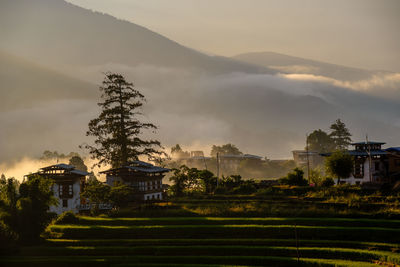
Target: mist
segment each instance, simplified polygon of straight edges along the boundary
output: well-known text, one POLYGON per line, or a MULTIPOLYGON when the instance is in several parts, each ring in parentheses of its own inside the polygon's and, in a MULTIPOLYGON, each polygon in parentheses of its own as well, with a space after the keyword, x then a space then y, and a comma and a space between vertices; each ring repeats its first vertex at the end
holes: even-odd
POLYGON ((373 140, 386 142, 388 146, 398 146, 400 138, 399 101, 400 73, 362 70, 290 57, 266 57, 267 62, 252 62, 241 57, 229 58, 208 55, 181 45, 143 27, 102 14, 83 9, 59 0, 14 0, 0 3, 0 23, 9 27, 0 28, 3 37, 0 43, 0 78, 0 172, 13 174, 18 162, 27 162, 28 169, 22 171, 35 171, 40 167, 25 160, 38 158, 44 150, 65 152, 75 151, 85 156, 87 152, 79 149, 79 145, 93 141, 85 135, 89 121, 99 114, 100 93, 98 89, 106 71, 121 73, 145 95, 147 102, 143 108, 143 120, 156 124, 159 128, 155 134, 145 132, 143 137, 159 139, 167 151, 175 144, 180 144, 187 150, 203 150, 207 155, 211 146, 232 143, 244 152, 274 159, 290 158, 292 150, 305 148, 305 135, 318 128, 329 132, 329 126, 338 118, 345 122, 353 135, 353 141, 364 140, 366 134, 373 140), (110 32, 113 38, 105 38, 110 32))

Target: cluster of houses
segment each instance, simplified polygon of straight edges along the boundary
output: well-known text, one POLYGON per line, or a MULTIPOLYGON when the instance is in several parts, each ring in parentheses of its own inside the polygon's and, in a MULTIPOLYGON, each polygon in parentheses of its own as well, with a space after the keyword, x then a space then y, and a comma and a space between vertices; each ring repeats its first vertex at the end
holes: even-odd
MULTIPOLYGON (((27 177, 37 175, 55 180, 52 189, 54 195, 58 200, 58 205, 50 207, 50 211, 60 214, 66 211, 72 211, 76 213, 90 209, 90 203, 86 203, 85 199, 81 197, 80 193, 84 190, 86 178, 90 173, 78 170, 73 166, 61 163, 42 168, 38 172, 27 175, 27 177)), ((161 200, 163 197, 163 187, 162 180, 166 173, 170 171, 169 169, 158 167, 148 163, 140 161, 134 161, 128 166, 124 166, 107 170, 100 172, 106 175, 106 184, 113 186, 118 182, 131 186, 134 190, 136 199, 145 201, 154 200, 161 200)), ((110 205, 106 203, 101 203, 100 209, 111 209, 110 205)))
MULTIPOLYGON (((359 142, 351 144, 354 148, 352 150, 348 150, 347 153, 352 156, 354 164, 353 173, 348 177, 344 179, 341 179, 340 183, 346 183, 354 185, 367 184, 374 184, 393 183, 400 180, 400 147, 381 148, 386 143, 382 142, 372 142, 359 142)), ((308 168, 315 168, 322 165, 324 161, 324 157, 331 155, 331 153, 323 153, 321 154, 315 151, 295 150, 293 153, 293 157, 297 166, 308 168)))
MULTIPOLYGON (((384 149, 381 147, 386 143, 378 142, 358 142, 351 145, 355 148, 347 151, 354 158, 354 170, 350 177, 341 180, 341 183, 348 183, 354 185, 369 183, 381 184, 384 183, 393 183, 400 180, 400 147, 392 147, 384 149)), ((169 169, 156 166, 146 162, 140 161, 134 161, 128 165, 103 171, 101 173, 106 175, 106 184, 113 187, 117 182, 129 185, 134 189, 136 199, 142 201, 163 200, 163 184, 162 180, 169 169)), ((81 198, 80 193, 84 190, 86 178, 90 174, 85 171, 78 170, 73 166, 65 164, 57 164, 42 168, 37 172, 26 176, 37 175, 55 180, 52 189, 59 203, 57 206, 51 206, 50 211, 60 214, 65 211, 71 210, 75 212, 79 212, 90 208, 90 203, 86 203, 85 199, 81 198)), ((321 154, 314 151, 296 150, 292 152, 294 160, 297 166, 304 167, 315 168, 322 165, 325 157, 330 155, 330 153, 321 154)), ((219 159, 220 164, 231 171, 236 171, 243 160, 261 161, 262 157, 246 154, 242 155, 221 155, 219 159)), ((190 153, 190 157, 183 159, 183 163, 201 168, 212 158, 205 157, 201 150, 190 153)), ((110 208, 107 204, 103 204, 105 209, 110 208)))

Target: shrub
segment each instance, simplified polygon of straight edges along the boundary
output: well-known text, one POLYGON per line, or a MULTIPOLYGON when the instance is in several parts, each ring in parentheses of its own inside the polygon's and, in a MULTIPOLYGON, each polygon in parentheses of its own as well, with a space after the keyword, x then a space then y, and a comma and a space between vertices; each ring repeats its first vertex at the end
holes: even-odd
POLYGON ((247 183, 244 183, 239 186, 234 188, 233 191, 234 194, 251 194, 255 192, 257 190, 254 184, 249 182, 245 182, 247 183))
POLYGON ((328 177, 324 179, 321 184, 322 187, 331 187, 335 184, 333 179, 329 177, 328 177))
POLYGON ((304 186, 308 184, 307 180, 305 179, 304 178, 304 171, 298 168, 295 168, 292 172, 288 173, 286 177, 279 179, 280 183, 290 185, 304 186))
POLYGON ((53 223, 54 224, 74 224, 79 222, 79 218, 71 211, 67 211, 59 215, 53 223))

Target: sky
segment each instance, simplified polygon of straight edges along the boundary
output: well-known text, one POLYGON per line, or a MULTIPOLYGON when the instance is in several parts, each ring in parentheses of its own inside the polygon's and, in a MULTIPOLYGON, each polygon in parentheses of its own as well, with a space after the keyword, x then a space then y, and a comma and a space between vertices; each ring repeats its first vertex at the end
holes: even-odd
POLYGON ((74 4, 130 21, 148 28, 186 46, 208 53, 226 56, 232 56, 247 52, 270 51, 348 66, 377 70, 400 71, 400 54, 397 50, 400 46, 400 0, 337 0, 333 1, 323 0, 218 0, 109 0, 66 0, 74 4))

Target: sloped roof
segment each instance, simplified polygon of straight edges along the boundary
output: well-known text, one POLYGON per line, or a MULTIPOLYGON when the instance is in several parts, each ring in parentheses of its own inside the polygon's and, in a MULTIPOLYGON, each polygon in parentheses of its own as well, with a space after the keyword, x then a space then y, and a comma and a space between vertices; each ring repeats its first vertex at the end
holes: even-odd
POLYGON ((65 174, 66 173, 74 174, 82 176, 86 176, 90 174, 88 172, 75 169, 75 167, 74 166, 62 163, 57 164, 40 168, 38 172, 30 174, 31 175, 39 174, 53 175, 57 175, 53 173, 46 173, 47 171, 56 170, 63 170, 65 174))
POLYGON ((387 143, 383 142, 379 142, 369 141, 368 143, 366 142, 357 142, 350 144, 353 145, 365 145, 367 144, 372 145, 376 144, 374 145, 382 145, 387 143))
MULTIPOLYGON (((369 156, 369 153, 366 151, 350 150, 345 152, 352 156, 369 156)), ((371 156, 383 155, 387 155, 389 153, 384 150, 371 150, 370 153, 371 156)), ((329 156, 333 153, 331 152, 327 152, 329 153, 322 153, 319 155, 324 156, 329 156)))
POLYGON ((400 147, 391 147, 384 150, 387 150, 385 151, 394 152, 399 152, 400 154, 400 147))
POLYGON ((100 172, 101 173, 108 173, 124 169, 126 169, 138 172, 149 173, 161 173, 168 172, 171 170, 166 168, 155 166, 149 163, 141 161, 133 161, 127 166, 123 166, 119 168, 115 168, 107 170, 100 172))

